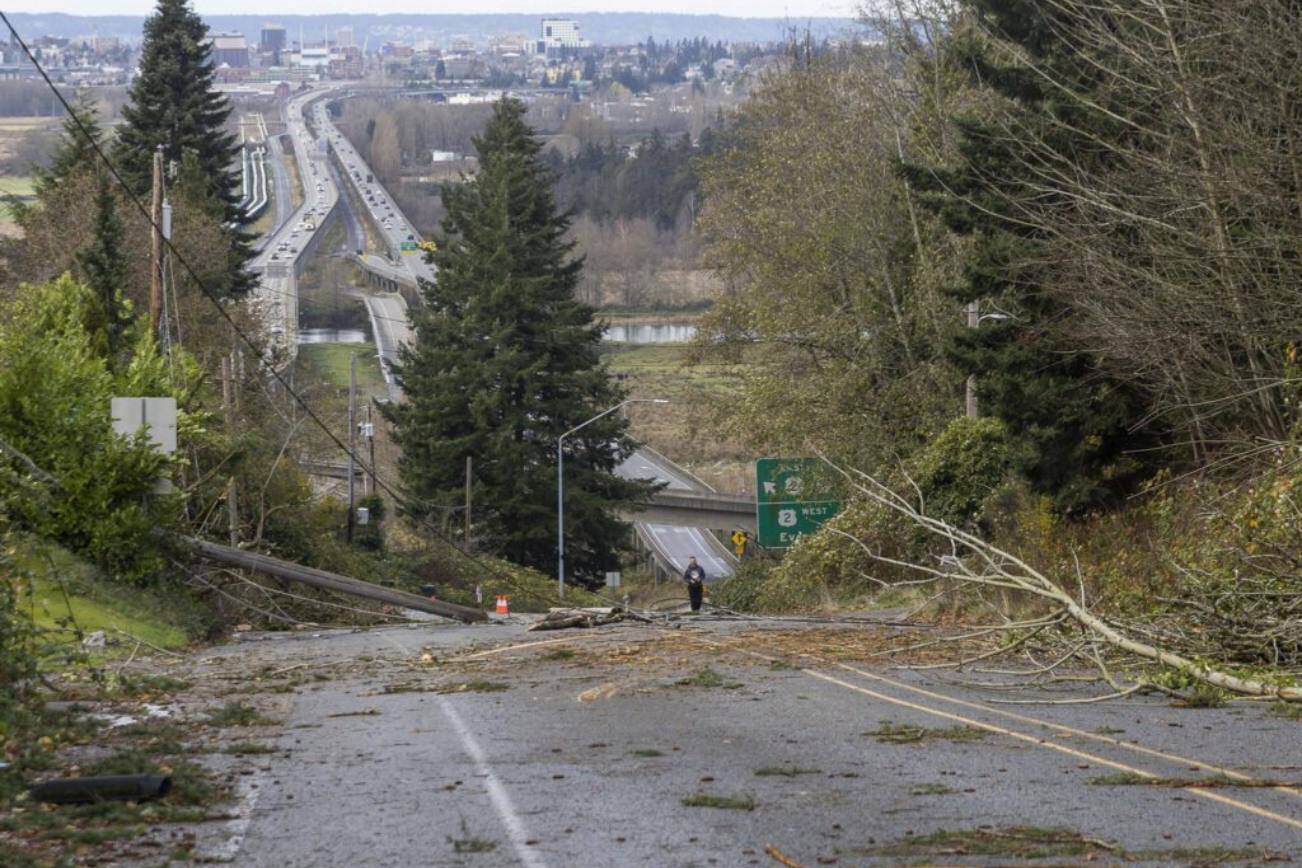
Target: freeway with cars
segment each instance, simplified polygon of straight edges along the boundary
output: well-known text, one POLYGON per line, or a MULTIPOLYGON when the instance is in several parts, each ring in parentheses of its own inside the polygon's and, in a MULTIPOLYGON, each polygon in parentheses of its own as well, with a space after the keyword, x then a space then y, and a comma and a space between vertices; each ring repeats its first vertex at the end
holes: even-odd
MULTIPOLYGON (((268 236, 253 265, 262 275, 256 300, 263 308, 269 333, 293 354, 297 338, 297 303, 296 276, 314 240, 338 205, 347 225, 351 248, 358 251, 365 245, 357 218, 339 187, 341 174, 357 200, 365 205, 387 248, 385 257, 361 251, 356 259, 362 266, 392 282, 415 287, 418 279, 433 280, 434 270, 415 245, 420 240, 414 227, 356 150, 331 122, 327 97, 337 96, 339 89, 314 89, 291 99, 286 107, 286 127, 303 183, 304 201, 289 218, 268 236), (338 162, 331 164, 328 151, 332 149, 338 162), (305 112, 311 112, 311 126, 306 122, 305 112)), ((663 570, 680 575, 692 555, 696 557, 713 581, 732 575, 737 560, 709 529, 651 522, 635 522, 635 531, 663 570)), ((391 401, 401 400, 401 391, 390 372, 401 347, 413 339, 405 298, 397 293, 366 294, 365 300, 391 401)), ((616 470, 622 477, 662 481, 670 492, 703 493, 713 490, 656 452, 641 448, 616 470)))
MULTIPOLYGON (((303 189, 303 200, 288 218, 266 237, 250 267, 261 276, 251 301, 267 331, 273 349, 283 358, 293 358, 297 349, 298 319, 297 276, 314 243, 338 202, 338 190, 327 168, 325 145, 312 134, 305 121, 304 111, 312 101, 324 95, 321 91, 308 91, 291 99, 286 106, 286 135, 291 143, 303 189)), ((278 178, 278 202, 281 194, 281 186, 278 178)))
POLYGON ((324 101, 314 106, 314 121, 334 150, 348 183, 352 186, 357 201, 364 204, 386 247, 386 257, 362 256, 364 267, 380 267, 388 277, 415 287, 418 280, 433 280, 434 269, 424 259, 424 252, 416 246, 421 240, 415 228, 351 143, 334 125, 324 101), (371 259, 379 261, 368 264, 371 259))

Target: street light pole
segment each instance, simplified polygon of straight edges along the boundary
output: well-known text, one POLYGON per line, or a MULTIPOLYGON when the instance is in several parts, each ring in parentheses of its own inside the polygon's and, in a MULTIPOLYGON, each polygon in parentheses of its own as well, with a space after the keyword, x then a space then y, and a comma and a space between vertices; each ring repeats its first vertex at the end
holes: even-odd
MULTIPOLYGON (((1005 320, 1010 318, 1008 314, 999 313, 981 314, 978 301, 974 300, 967 305, 967 326, 971 329, 977 329, 984 320, 1005 320)), ((966 380, 966 417, 971 418, 977 418, 979 414, 978 400, 976 394, 976 378, 974 374, 970 374, 966 380)))
POLYGON ((564 526, 564 496, 563 445, 565 438, 604 417, 632 403, 645 403, 666 404, 671 403, 666 399, 639 399, 635 398, 626 400, 605 410, 562 434, 557 439, 557 467, 558 471, 557 492, 558 564, 557 570, 558 586, 558 595, 563 599, 565 586, 565 562, 564 555, 565 549, 564 526))

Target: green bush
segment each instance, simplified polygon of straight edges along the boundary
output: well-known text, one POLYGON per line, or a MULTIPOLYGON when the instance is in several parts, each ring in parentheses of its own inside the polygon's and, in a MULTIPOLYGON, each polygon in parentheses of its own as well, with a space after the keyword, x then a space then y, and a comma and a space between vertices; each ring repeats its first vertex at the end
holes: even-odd
POLYGON ((763 592, 773 566, 771 563, 758 560, 752 560, 740 564, 732 576, 712 588, 710 594, 712 604, 743 612, 753 612, 760 611, 763 592))
POLYGON ((997 419, 960 417, 953 420, 941 433, 922 448, 909 463, 910 476, 921 492, 922 509, 926 514, 963 528, 972 528, 980 518, 983 504, 1006 480, 1014 463, 1005 425, 997 419))
MULTIPOLYGON (((156 571, 160 562, 148 535, 155 527, 168 525, 178 513, 178 498, 148 496, 158 478, 166 474, 168 460, 143 442, 116 437, 111 428, 110 399, 116 395, 177 395, 173 371, 184 388, 192 369, 182 357, 169 362, 157 354, 146 324, 133 328, 134 354, 128 363, 111 370, 94 329, 96 302, 89 290, 66 276, 48 284, 25 287, 0 315, 0 438, 32 460, 41 471, 33 471, 22 461, 6 461, 0 476, 0 506, 18 527, 55 541, 87 557, 115 576, 141 582, 156 571)), ((177 423, 183 430, 195 422, 183 416, 177 423)))
MULTIPOLYGON (((936 538, 896 511, 863 496, 851 500, 820 532, 801 537, 777 566, 760 576, 748 575, 729 593, 754 610, 794 611, 819 609, 831 601, 857 598, 874 594, 897 581, 919 578, 918 573, 887 561, 932 563, 939 550, 936 538)), ((1006 483, 1014 464, 1003 424, 995 419, 963 419, 956 419, 905 463, 904 469, 888 478, 895 490, 927 514, 969 530, 980 521, 986 502, 1006 483)))
MULTIPOLYGON (((24 580, 14 558, 9 536, 5 534, 0 537, 0 759, 16 764, 7 771, 0 771, 0 802, 21 783, 16 779, 20 763, 16 763, 30 746, 30 731, 36 718, 37 702, 34 687, 37 670, 34 630, 31 620, 20 608, 24 580)), ((0 524, 5 520, 0 512, 0 524)))

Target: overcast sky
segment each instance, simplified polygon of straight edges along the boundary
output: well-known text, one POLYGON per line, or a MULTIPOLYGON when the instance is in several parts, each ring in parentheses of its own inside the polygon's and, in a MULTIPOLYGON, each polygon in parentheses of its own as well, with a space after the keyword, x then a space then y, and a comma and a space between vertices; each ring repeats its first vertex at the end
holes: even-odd
MULTIPOLYGON (((585 12, 631 12, 717 14, 741 17, 776 17, 796 20, 809 17, 853 17, 859 0, 669 0, 547 0, 543 3, 520 0, 452 0, 432 6, 429 0, 279 0, 271 4, 263 0, 197 0, 195 7, 202 14, 255 14, 276 15, 342 13, 416 13, 439 14, 472 13, 578 14, 585 12)), ((150 0, 19 0, 10 10, 37 13, 62 12, 85 15, 145 14, 155 6, 150 0)))

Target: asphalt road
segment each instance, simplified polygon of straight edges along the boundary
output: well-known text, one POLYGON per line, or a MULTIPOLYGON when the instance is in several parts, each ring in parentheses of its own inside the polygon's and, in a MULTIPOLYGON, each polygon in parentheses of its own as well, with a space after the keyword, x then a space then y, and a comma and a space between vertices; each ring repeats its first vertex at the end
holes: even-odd
MULTIPOLYGON (((662 562, 667 562, 671 569, 680 575, 686 570, 689 558, 696 557, 699 565, 705 570, 707 583, 713 583, 729 577, 735 572, 737 561, 709 529, 636 522, 635 530, 646 545, 658 553, 662 562)), ((707 491, 706 487, 666 459, 641 448, 624 461, 616 470, 617 474, 627 479, 650 479, 667 483, 668 490, 685 491, 707 491)))
MULTIPOLYGON (((1069 706, 996 706, 988 700, 1007 696, 947 684, 943 679, 855 662, 834 634, 801 647, 838 649, 839 662, 781 654, 792 636, 735 622, 690 621, 678 630, 630 625, 565 633, 524 633, 521 623, 470 627, 429 623, 411 628, 280 636, 215 649, 196 670, 210 683, 252 684, 252 672, 295 672, 289 693, 271 676, 255 703, 280 723, 229 735, 273 743, 278 752, 241 774, 235 819, 203 828, 199 853, 243 865, 683 866, 777 864, 764 850, 772 846, 795 864, 1021 864, 1034 854, 1044 863, 1220 864, 1232 856, 1250 863, 1302 857, 1302 792, 1292 788, 1147 786, 1099 783, 1105 774, 1193 779, 1222 772, 1293 781, 1298 778, 1298 723, 1271 717, 1260 703, 1221 709, 1176 709, 1158 697, 1069 706), (916 741, 879 740, 884 724, 922 728, 916 741), (731 808, 691 805, 699 797, 734 800, 731 808), (719 680, 681 685, 708 665, 719 680), (497 692, 459 688, 488 682, 497 692)), ((1079 684, 1041 698, 1083 697, 1079 684)))
POLYGON ((391 371, 391 364, 397 360, 399 348, 411 342, 413 335, 407 314, 406 302, 399 294, 366 294, 364 299, 372 325, 381 366, 388 387, 390 400, 395 402, 401 400, 402 390, 394 380, 391 371))
POLYGON ((401 252, 402 243, 422 240, 415 228, 403 213, 397 203, 379 181, 374 178, 372 171, 345 136, 336 129, 323 106, 318 107, 317 122, 341 161, 360 202, 368 208, 371 218, 385 240, 390 256, 395 258, 401 268, 417 279, 433 280, 433 269, 424 259, 423 252, 401 252))

